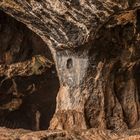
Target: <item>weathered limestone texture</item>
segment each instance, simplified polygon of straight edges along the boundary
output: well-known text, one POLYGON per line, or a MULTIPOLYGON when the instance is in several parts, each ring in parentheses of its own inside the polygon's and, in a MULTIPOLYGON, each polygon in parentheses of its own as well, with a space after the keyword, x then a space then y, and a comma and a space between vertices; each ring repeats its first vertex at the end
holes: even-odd
MULTIPOLYGON (((1 116, 4 116, 4 121, 14 111, 20 108, 25 108, 19 114, 25 109, 27 117, 22 119, 25 124, 15 128, 20 128, 36 130, 45 129, 49 128, 51 130, 46 132, 46 138, 59 139, 99 139, 140 139, 135 135, 140 135, 139 131, 129 131, 135 128, 139 128, 140 114, 140 26, 140 0, 50 0, 0 0, 0 5, 1 15, 8 14, 9 18, 13 18, 20 22, 13 25, 22 24, 21 30, 28 27, 31 31, 20 33, 18 29, 12 30, 5 26, 1 22, 0 29, 4 28, 10 31, 5 34, 1 33, 0 37, 3 41, 5 36, 12 35, 12 33, 18 33, 14 37, 16 41, 10 42, 11 46, 4 44, 0 45, 7 50, 2 49, 0 52, 2 55, 0 68, 1 84, 4 91, 6 82, 10 81, 13 86, 14 90, 2 93, 2 102, 0 102, 1 116), (30 83, 26 88, 21 90, 17 88, 20 81, 24 81, 28 76, 30 83), (22 55, 20 48, 27 50, 23 55, 31 57, 20 58, 22 55), (31 46, 32 50, 36 50, 37 53, 28 53, 31 46), (30 34, 25 41, 23 39, 26 33, 30 34), (33 39, 27 42, 28 37, 37 36, 33 39), (37 46, 33 42, 37 40, 41 41, 37 46), (16 95, 8 100, 9 94, 16 95), (33 89, 38 89, 38 97, 33 89), (29 127, 28 124, 27 118, 32 122, 29 127), (26 42, 27 45, 17 45, 21 43, 26 42), (46 81, 43 84, 34 81, 46 81), (113 136, 111 131, 117 131, 113 136), (27 101, 31 109, 26 110, 28 108, 27 101), (8 75, 11 68, 14 70, 8 75), (45 127, 42 124, 47 120, 45 127), (38 106, 35 105, 39 98, 38 106), (13 98, 17 100, 13 104, 13 98), (29 117, 29 111, 33 117, 29 117), (14 53, 18 56, 15 58, 13 54, 14 53), (11 108, 11 104, 16 106, 11 108), (47 79, 49 76, 54 78, 47 79), (32 44, 28 47, 29 42, 32 44), (49 109, 50 113, 46 114, 49 109), (77 131, 68 133, 73 130, 77 131), (27 98, 24 100, 24 95, 27 98), (26 66, 28 62, 29 67, 26 66), (61 131, 56 132, 57 129, 61 131), (94 130, 93 128, 99 129, 94 130), (47 136, 52 134, 52 136, 47 136), (117 135, 118 130, 119 134, 117 135)), ((20 139, 35 139, 36 135, 44 135, 40 132, 32 133, 20 139)), ((8 20, 4 22, 10 23, 12 21, 8 20)), ((4 123, 2 126, 10 127, 4 123)), ((1 42, 9 42, 8 37, 7 40, 1 42)), ((12 122, 8 120, 13 127, 12 122)))

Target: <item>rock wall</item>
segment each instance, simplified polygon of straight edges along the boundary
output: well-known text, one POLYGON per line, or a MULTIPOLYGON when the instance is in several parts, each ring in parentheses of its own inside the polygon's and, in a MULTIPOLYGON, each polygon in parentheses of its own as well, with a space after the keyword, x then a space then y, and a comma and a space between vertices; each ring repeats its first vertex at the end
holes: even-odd
MULTIPOLYGON (((139 73, 139 62, 140 20, 140 4, 139 0, 128 1, 128 0, 119 1, 111 0, 52 0, 25 0, 21 1, 15 0, 0 0, 0 9, 25 25, 40 37, 46 45, 44 48, 48 47, 50 52, 43 50, 37 52, 42 55, 46 52, 45 58, 49 53, 49 67, 45 62, 41 63, 41 67, 43 64, 43 70, 42 69, 38 71, 38 67, 34 69, 35 74, 40 74, 45 68, 49 69, 53 65, 56 69, 60 85, 59 91, 57 90, 59 86, 55 86, 55 91, 58 91, 57 98, 57 103, 54 115, 50 122, 49 129, 73 130, 73 129, 77 130, 93 128, 114 130, 128 132, 128 129, 132 129, 139 126, 140 110, 139 86, 140 82, 139 73)), ((1 61, 9 65, 10 61, 5 62, 7 57, 1 61)), ((11 56, 10 56, 13 61, 17 60, 11 56)), ((16 47, 10 47, 12 51, 16 47)), ((31 48, 36 45, 32 43, 31 48)), ((39 48, 44 49, 41 45, 39 48)), ((43 103, 40 107, 44 107, 43 103)), ((42 89, 42 92, 47 89, 42 89)))

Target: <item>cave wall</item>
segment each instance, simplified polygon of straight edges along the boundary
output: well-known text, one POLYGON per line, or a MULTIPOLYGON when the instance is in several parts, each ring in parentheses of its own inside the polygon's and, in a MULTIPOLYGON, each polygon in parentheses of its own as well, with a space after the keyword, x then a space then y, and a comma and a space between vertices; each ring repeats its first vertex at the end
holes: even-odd
POLYGON ((137 0, 131 2, 127 0, 121 1, 106 0, 100 1, 101 0, 70 1, 62 0, 52 1, 48 0, 40 1, 33 0, 29 1, 24 0, 21 2, 17 0, 3 0, 0 4, 0 8, 24 24, 42 38, 49 48, 52 54, 59 79, 60 87, 57 97, 57 107, 49 128, 52 129, 80 129, 95 128, 117 130, 125 130, 129 128, 133 128, 139 120, 139 82, 138 78, 139 60, 139 1, 137 0))
POLYGON ((0 11, 0 38, 1 42, 0 43, 0 49, 1 64, 10 64, 18 62, 27 60, 32 58, 32 56, 37 55, 41 55, 45 56, 52 61, 53 61, 52 58, 50 51, 46 45, 39 36, 38 36, 30 30, 23 24, 19 22, 18 22, 13 18, 2 11, 0 11), (39 47, 40 46, 42 47, 39 47))

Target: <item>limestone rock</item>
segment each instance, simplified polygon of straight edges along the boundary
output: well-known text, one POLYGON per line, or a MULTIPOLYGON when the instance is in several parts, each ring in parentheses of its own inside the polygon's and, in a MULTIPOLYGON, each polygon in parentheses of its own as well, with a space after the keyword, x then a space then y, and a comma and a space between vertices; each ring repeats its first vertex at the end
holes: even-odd
POLYGON ((48 139, 98 139, 139 139, 140 133, 133 128, 139 128, 140 108, 140 71, 140 1, 138 0, 47 0, 0 0, 0 7, 1 11, 0 16, 0 36, 1 40, 0 51, 1 57, 0 59, 1 67, 6 71, 1 73, 0 106, 6 105, 15 99, 21 99, 22 103, 15 107, 13 112, 6 107, 0 111, 1 120, 0 125, 12 128, 21 128, 35 130, 42 129, 50 129, 50 131, 43 132, 33 132, 23 136, 21 139, 43 139, 44 135, 48 139), (41 56, 41 61, 43 57, 43 63, 32 63, 33 60, 40 60, 35 56, 41 56), (14 70, 11 74, 12 76, 8 75, 11 65, 14 70), (15 118, 19 118, 15 125, 15 118), (26 63, 36 65, 30 65, 27 67, 26 63), (25 115, 20 115, 25 111, 25 115))

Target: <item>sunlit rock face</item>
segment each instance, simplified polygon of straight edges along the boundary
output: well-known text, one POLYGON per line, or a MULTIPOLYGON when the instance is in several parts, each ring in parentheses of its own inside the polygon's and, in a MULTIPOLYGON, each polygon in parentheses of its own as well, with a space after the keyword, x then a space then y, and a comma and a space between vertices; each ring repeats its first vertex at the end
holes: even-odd
POLYGON ((125 0, 120 1, 116 0, 42 0, 25 0, 21 1, 15 0, 2 0, 0 4, 0 9, 14 18, 20 22, 18 22, 8 16, 2 20, 9 17, 12 21, 14 20, 18 25, 11 27, 12 23, 6 27, 6 23, 2 25, 2 41, 5 46, 9 43, 8 47, 1 47, 1 56, 0 60, 1 66, 0 72, 1 78, 1 101, 1 111, 2 121, 1 126, 11 126, 14 128, 19 128, 18 125, 23 128, 35 130, 50 128, 52 130, 44 132, 30 133, 20 138, 25 139, 39 137, 57 139, 94 139, 98 140, 107 139, 128 139, 137 139, 139 135, 140 102, 139 87, 140 82, 139 71, 140 66, 139 62, 140 26, 140 4, 139 0, 135 0, 131 1, 125 0), (15 115, 17 116, 16 127, 13 127, 15 115), (20 117, 23 111, 26 115, 20 117), (7 34, 11 34, 7 38, 7 34), (24 121, 24 124, 19 123, 24 121))

